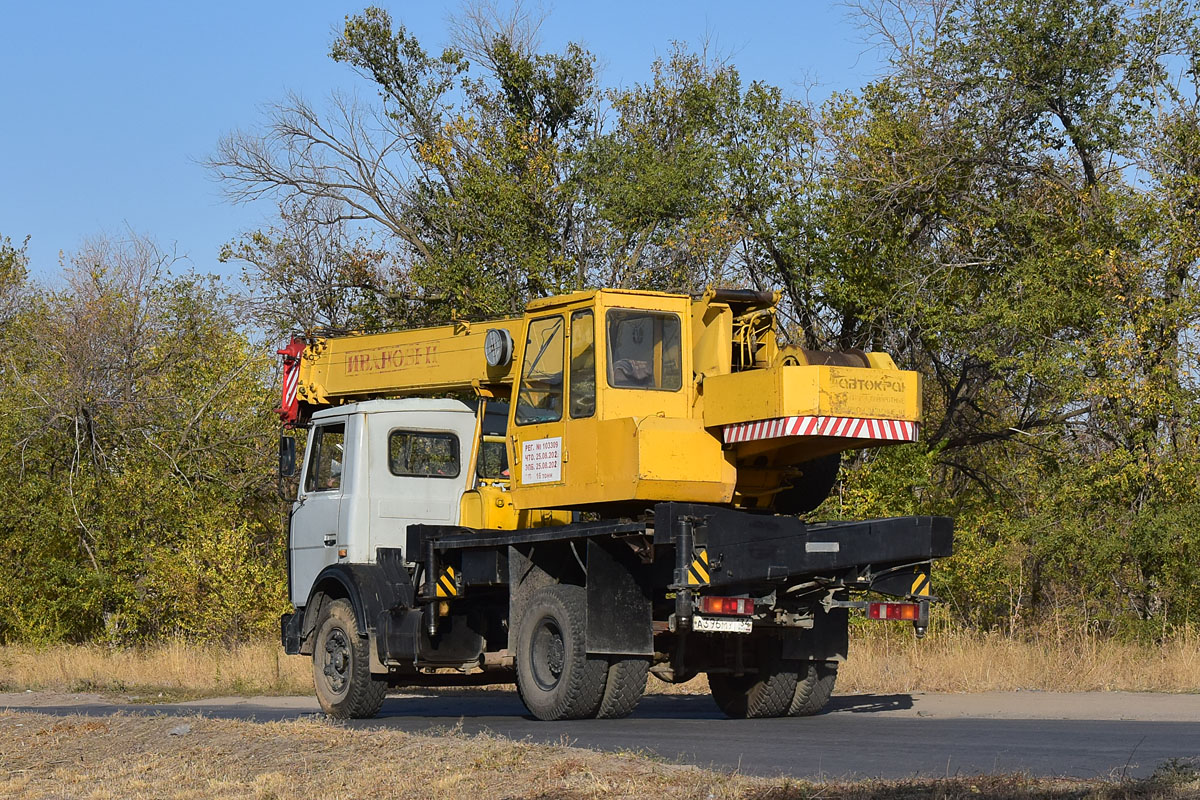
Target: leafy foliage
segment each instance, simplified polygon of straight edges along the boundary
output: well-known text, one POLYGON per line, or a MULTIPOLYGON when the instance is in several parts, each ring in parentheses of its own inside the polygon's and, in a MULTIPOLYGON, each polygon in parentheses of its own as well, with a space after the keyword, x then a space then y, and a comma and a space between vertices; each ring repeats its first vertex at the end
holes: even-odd
POLYGON ((24 285, 22 307, 3 330, 6 414, 0 415, 0 444, 7 467, 0 476, 6 503, 0 505, 0 534, 7 545, 0 559, 0 602, 11 611, 0 623, 0 639, 43 641, 101 638, 122 642, 175 633, 214 638, 271 630, 282 603, 282 554, 270 485, 273 427, 265 384, 271 369, 266 349, 238 329, 238 303, 213 283, 192 275, 172 276, 168 259, 146 238, 123 240, 96 239, 74 256, 63 290, 51 291, 24 285))

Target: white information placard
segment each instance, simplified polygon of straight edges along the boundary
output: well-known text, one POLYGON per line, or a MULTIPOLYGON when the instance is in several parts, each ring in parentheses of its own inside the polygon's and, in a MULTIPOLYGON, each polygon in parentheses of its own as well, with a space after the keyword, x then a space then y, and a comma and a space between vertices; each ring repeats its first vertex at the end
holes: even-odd
POLYGON ((562 447, 562 437, 523 441, 521 480, 525 485, 561 481, 562 447))

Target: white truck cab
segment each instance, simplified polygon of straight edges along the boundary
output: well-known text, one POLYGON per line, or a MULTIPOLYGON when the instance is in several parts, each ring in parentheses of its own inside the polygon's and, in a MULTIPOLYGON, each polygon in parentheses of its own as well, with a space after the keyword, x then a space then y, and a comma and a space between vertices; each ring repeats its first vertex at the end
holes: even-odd
POLYGON ((461 496, 474 483, 470 463, 476 428, 476 413, 467 405, 457 400, 422 398, 366 401, 323 410, 313 414, 306 457, 291 518, 291 555, 290 598, 295 606, 304 607, 320 571, 336 563, 374 564, 377 548, 403 548, 408 524, 458 525, 461 496))

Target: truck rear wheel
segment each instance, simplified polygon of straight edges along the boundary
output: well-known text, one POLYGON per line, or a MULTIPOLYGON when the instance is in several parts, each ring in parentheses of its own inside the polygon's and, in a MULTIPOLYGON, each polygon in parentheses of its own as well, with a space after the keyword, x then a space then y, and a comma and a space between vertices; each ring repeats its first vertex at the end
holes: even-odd
POLYGON ((773 659, 768 663, 763 665, 757 673, 740 675, 709 673, 708 678, 711 693, 720 710, 732 718, 762 718, 783 716, 788 713, 796 691, 798 677, 795 662, 787 662, 780 659, 773 659))
POLYGON ((360 635, 353 608, 347 599, 337 599, 325 604, 318 619, 313 654, 313 674, 316 697, 325 713, 337 719, 374 717, 380 709, 387 690, 386 680, 371 675, 367 638, 360 635))
POLYGON ((585 639, 586 621, 586 599, 583 587, 564 585, 542 587, 532 594, 522 616, 517 638, 516 669, 521 698, 534 717, 549 721, 594 717, 600 709, 605 692, 609 669, 607 659, 587 655, 585 639))
POLYGON ((837 662, 802 662, 799 671, 799 679, 788 712, 788 716, 810 716, 819 713, 827 704, 833 692, 837 675, 837 662))
POLYGON ((648 658, 612 656, 608 667, 606 686, 597 717, 614 719, 628 716, 634 709, 644 693, 649 671, 650 662, 648 658))

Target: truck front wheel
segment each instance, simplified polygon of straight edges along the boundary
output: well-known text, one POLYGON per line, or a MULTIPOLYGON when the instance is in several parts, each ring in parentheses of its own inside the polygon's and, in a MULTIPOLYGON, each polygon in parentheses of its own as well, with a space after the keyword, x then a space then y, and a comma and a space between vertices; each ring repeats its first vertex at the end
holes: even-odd
POLYGON ((371 675, 367 639, 360 635, 354 611, 348 600, 338 599, 325 604, 318 619, 313 654, 313 674, 316 695, 323 710, 332 717, 339 719, 373 717, 378 713, 387 690, 386 680, 371 675))
POLYGON ((533 715, 541 720, 561 720, 593 717, 599 712, 609 673, 607 658, 589 656, 586 651, 586 597, 583 587, 564 585, 546 586, 534 592, 522 614, 517 639, 516 667, 520 697, 533 715))

